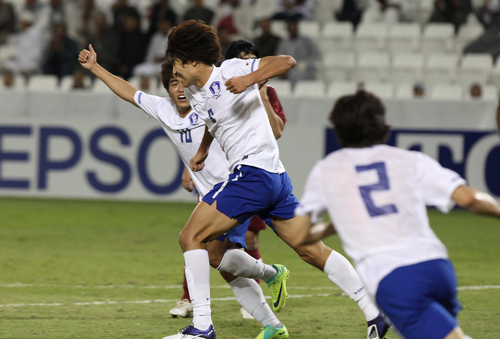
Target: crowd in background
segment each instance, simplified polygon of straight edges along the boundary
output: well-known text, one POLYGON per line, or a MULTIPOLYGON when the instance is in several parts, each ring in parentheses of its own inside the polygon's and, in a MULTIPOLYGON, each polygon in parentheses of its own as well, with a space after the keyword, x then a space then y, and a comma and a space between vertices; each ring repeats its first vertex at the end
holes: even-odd
MULTIPOLYGON (((15 6, 10 2, 23 0, 0 0, 0 67, 6 78, 21 74, 27 76, 37 73, 55 75, 60 78, 77 73, 74 77, 81 78, 83 70, 78 66, 77 56, 80 49, 92 44, 98 55, 98 62, 108 70, 126 79, 135 76, 148 78, 158 76, 166 47, 168 34, 173 26, 190 19, 200 19, 216 28, 224 54, 232 40, 240 38, 255 41, 261 57, 279 54, 293 55, 299 65, 287 74, 290 81, 316 79, 316 64, 322 59, 316 40, 300 35, 298 20, 314 20, 316 0, 204 0, 186 0, 183 10, 171 5, 168 0, 156 0, 144 11, 139 0, 46 0, 24 0, 22 7, 15 6), (288 39, 281 38, 271 32, 271 20, 287 20, 288 39), (267 11, 257 10, 258 1, 267 3, 267 11)), ((476 41, 467 46, 465 51, 475 53, 490 53, 496 57, 500 54, 500 0, 435 0, 433 12, 429 20, 433 22, 450 22, 457 28, 466 21, 470 13, 475 13, 478 19, 485 27, 485 33, 476 41)), ((343 0, 341 7, 331 13, 331 20, 351 21, 355 27, 362 21, 410 21, 414 19, 405 16, 404 7, 411 5, 412 0, 343 0), (368 6, 371 1, 378 6, 368 6)))

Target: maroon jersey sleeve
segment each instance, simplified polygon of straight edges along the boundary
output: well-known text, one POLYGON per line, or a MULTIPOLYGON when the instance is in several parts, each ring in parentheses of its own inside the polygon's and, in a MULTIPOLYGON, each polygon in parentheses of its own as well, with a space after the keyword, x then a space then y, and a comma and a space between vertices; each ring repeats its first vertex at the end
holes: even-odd
POLYGON ((279 100, 276 90, 271 86, 267 86, 267 94, 272 107, 273 107, 274 112, 281 118, 284 124, 286 124, 286 119, 284 110, 279 100))

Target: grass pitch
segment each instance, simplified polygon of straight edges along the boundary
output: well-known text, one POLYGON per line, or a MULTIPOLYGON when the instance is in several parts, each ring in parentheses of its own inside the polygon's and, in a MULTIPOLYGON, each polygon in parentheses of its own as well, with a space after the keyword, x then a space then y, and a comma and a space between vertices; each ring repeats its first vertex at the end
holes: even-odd
MULTIPOLYGON (((0 199, 0 338, 162 338, 189 324, 190 320, 169 318, 168 311, 181 296, 183 259, 177 237, 195 205, 186 204, 0 199)), ((500 223, 496 220, 479 217, 458 210, 446 216, 435 211, 430 211, 431 224, 438 235, 447 246, 454 262, 461 287, 495 285, 488 289, 460 289, 459 296, 464 308, 458 319, 465 331, 474 338, 498 338, 500 331, 500 268, 500 223)), ((302 262, 297 256, 269 230, 261 233, 261 253, 267 263, 283 263, 292 271, 288 284, 291 297, 278 317, 289 329, 291 338, 303 339, 322 338, 356 339, 366 338, 364 317, 355 304, 332 285, 323 273, 302 262)), ((212 270, 212 313, 219 339, 255 338, 261 329, 258 322, 240 319, 238 302, 224 299, 234 297, 217 272, 212 270)), ((325 243, 341 252, 338 238, 332 236, 325 243)), ((388 338, 397 338, 393 333, 388 338)))

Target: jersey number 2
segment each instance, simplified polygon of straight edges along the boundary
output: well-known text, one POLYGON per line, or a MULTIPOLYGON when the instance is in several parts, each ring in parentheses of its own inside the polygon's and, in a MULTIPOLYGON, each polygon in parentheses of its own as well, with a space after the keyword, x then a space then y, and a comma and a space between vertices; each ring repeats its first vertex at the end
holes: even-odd
POLYGON ((379 162, 368 165, 362 166, 356 166, 356 170, 358 173, 373 170, 377 171, 379 182, 371 185, 361 186, 359 188, 360 192, 369 214, 371 218, 379 216, 396 213, 398 212, 397 208, 394 204, 390 204, 382 206, 376 206, 371 195, 372 191, 380 191, 389 190, 390 188, 389 182, 387 174, 386 166, 384 162, 379 162))

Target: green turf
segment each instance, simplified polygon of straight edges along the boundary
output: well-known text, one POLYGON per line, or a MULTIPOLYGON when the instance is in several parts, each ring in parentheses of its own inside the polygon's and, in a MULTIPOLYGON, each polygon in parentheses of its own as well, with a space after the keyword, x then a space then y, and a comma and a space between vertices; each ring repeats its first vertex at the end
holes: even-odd
MULTIPOLYGON (((181 285, 183 261, 177 237, 195 205, 189 204, 0 199, 0 305, 13 304, 60 303, 62 306, 34 306, 0 307, 0 338, 158 338, 171 334, 188 324, 189 320, 168 318, 168 311, 176 302, 126 303, 132 301, 159 300, 177 300, 181 294, 181 287, 164 288, 160 286, 181 285), (108 301, 117 303, 96 305, 74 305, 78 302, 108 301), (34 286, 5 287, 15 283, 30 284, 34 286)), ((305 264, 269 230, 261 234, 261 252, 266 262, 285 264, 292 272, 288 283, 290 295, 329 294, 324 297, 290 298, 278 318, 288 326, 292 338, 366 338, 364 317, 355 304, 332 285, 322 273, 305 264)), ((458 211, 446 216, 430 211, 431 222, 437 234, 445 243, 455 264, 460 286, 500 285, 500 245, 500 226, 497 221, 479 217, 458 211)), ((500 331, 500 289, 460 291, 459 297, 464 306, 460 321, 465 331, 474 338, 497 338, 500 331)), ((213 316, 219 339, 254 338, 260 332, 260 326, 254 321, 245 321, 240 318, 239 307, 235 301, 221 301, 213 300, 213 316)), ((226 288, 217 271, 212 273, 212 298, 232 297, 232 291, 226 288)), ((339 239, 334 237, 325 242, 335 249, 340 250, 339 239)))

